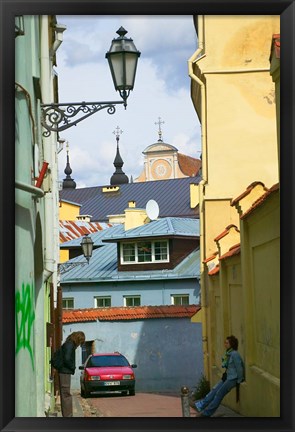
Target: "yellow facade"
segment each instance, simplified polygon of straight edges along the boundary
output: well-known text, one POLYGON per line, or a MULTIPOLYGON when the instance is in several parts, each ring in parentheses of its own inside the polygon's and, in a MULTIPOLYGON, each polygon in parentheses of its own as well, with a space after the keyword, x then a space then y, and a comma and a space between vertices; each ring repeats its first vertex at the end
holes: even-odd
POLYGON ((79 216, 80 212, 80 205, 75 203, 71 203, 66 201, 60 201, 59 208, 59 220, 77 220, 77 216, 79 216))
POLYGON ((270 71, 270 58, 273 35, 280 33, 280 16, 210 16, 195 17, 199 46, 188 62, 190 76, 192 80, 191 96, 201 123, 202 133, 202 180, 199 187, 201 265, 201 293, 204 363, 204 370, 212 386, 221 376, 221 357, 224 351, 223 343, 226 336, 233 334, 239 339, 239 350, 244 358, 246 366, 246 380, 241 386, 240 403, 235 402, 235 392, 231 392, 223 402, 244 416, 279 416, 279 342, 278 338, 279 322, 279 306, 274 312, 274 305, 279 303, 279 201, 277 195, 272 196, 248 217, 241 217, 253 203, 271 187, 279 181, 275 86, 270 71), (232 225, 236 226, 240 234, 232 229, 234 237, 217 237, 232 225), (221 260, 222 255, 240 241, 240 250, 221 260), (217 258, 207 264, 205 260, 217 252, 217 258), (217 272, 208 274, 220 260, 217 272), (242 196, 249 186, 257 185, 242 196), (231 205, 234 199, 240 196, 235 205, 231 205))

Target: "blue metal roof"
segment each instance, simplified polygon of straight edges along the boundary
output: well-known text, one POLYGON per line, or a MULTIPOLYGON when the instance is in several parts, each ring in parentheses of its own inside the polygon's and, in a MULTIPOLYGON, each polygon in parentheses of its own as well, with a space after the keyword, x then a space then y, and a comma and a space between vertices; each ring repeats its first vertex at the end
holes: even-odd
POLYGON ((159 215, 161 218, 170 216, 179 217, 183 217, 198 218, 198 209, 192 209, 190 206, 190 184, 198 184, 201 179, 201 176, 196 177, 190 177, 177 179, 121 184, 117 192, 102 192, 103 187, 91 187, 79 189, 63 189, 60 193, 60 199, 82 204, 80 214, 92 215, 91 221, 107 221, 109 215, 123 214, 128 205, 128 201, 136 201, 136 208, 145 208, 147 203, 151 199, 156 200, 159 206, 159 215))
MULTIPOLYGON (((94 233, 89 234, 94 244, 94 247, 98 247, 104 245, 103 241, 116 241, 135 238, 162 237, 169 237, 167 236, 198 238, 199 236, 199 219, 181 218, 173 218, 169 217, 167 218, 159 219, 129 230, 124 230, 124 224, 120 224, 94 233)), ((60 245, 60 249, 68 249, 81 246, 81 237, 65 242, 60 245)))
MULTIPOLYGON (((183 279, 200 278, 200 254, 198 248, 190 254, 172 270, 161 270, 129 271, 119 272, 117 266, 117 249, 116 244, 110 243, 100 248, 94 250, 89 263, 84 266, 78 266, 61 275, 61 281, 64 285, 66 283, 97 282, 131 281, 142 280, 183 279)), ((82 262, 85 258, 80 256, 68 261, 71 262, 82 262)))
MULTIPOLYGON (((119 225, 94 233, 90 234, 95 246, 101 246, 94 250, 89 263, 83 266, 78 266, 61 275, 61 279, 62 283, 70 282, 75 283, 83 281, 97 282, 102 281, 111 281, 118 280, 122 281, 141 280, 154 280, 166 278, 172 279, 199 278, 200 266, 199 248, 194 251, 172 270, 161 270, 129 271, 119 272, 117 268, 117 245, 114 243, 104 243, 103 240, 117 241, 128 238, 151 237, 183 236, 195 239, 199 237, 199 219, 173 218, 165 218, 156 220, 136 228, 125 231, 123 224, 119 225)), ((81 238, 62 243, 61 247, 66 248, 76 246, 80 246, 81 238)), ((68 263, 75 262, 83 262, 85 258, 80 256, 68 261, 68 263)))
POLYGON ((112 229, 108 229, 104 236, 104 240, 119 240, 139 238, 156 237, 165 237, 170 236, 197 238, 199 237, 199 219, 180 218, 166 217, 168 218, 159 219, 132 229, 119 231, 120 230, 114 231, 112 229))

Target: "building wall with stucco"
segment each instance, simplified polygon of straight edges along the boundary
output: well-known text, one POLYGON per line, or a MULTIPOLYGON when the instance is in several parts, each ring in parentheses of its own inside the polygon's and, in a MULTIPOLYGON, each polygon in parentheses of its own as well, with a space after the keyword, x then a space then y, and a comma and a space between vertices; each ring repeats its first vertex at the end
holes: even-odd
POLYGON ((60 200, 59 207, 59 220, 77 220, 77 216, 79 216, 80 212, 80 205, 78 204, 60 200))
POLYGON ((246 380, 241 386, 239 404, 235 399, 235 392, 231 392, 223 401, 226 405, 246 416, 266 416, 275 417, 280 415, 279 343, 278 339, 279 323, 279 240, 279 192, 275 191, 268 196, 268 191, 279 182, 277 104, 276 97, 279 93, 277 74, 271 77, 270 60, 273 36, 280 33, 280 16, 210 16, 195 16, 199 47, 189 60, 189 73, 192 80, 191 97, 201 123, 202 133, 202 180, 199 185, 201 257, 201 293, 204 365, 205 374, 213 385, 221 376, 221 359, 224 349, 223 343, 226 336, 234 333, 239 339, 239 350, 245 359, 246 371, 246 380), (218 237, 222 232, 226 237, 232 224, 240 234, 227 243, 226 257, 222 259, 224 239, 218 237), (265 192, 265 198, 250 216, 242 217, 265 192), (232 206, 233 200, 244 192, 249 199, 242 197, 232 206))

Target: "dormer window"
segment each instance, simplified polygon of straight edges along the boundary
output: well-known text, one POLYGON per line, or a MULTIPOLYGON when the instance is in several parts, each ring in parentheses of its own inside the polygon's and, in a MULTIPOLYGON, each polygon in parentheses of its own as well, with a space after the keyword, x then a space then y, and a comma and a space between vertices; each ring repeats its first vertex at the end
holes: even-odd
POLYGON ((158 240, 156 241, 151 241, 129 242, 125 242, 121 244, 121 264, 148 263, 152 263, 169 262, 169 253, 168 240, 158 240))

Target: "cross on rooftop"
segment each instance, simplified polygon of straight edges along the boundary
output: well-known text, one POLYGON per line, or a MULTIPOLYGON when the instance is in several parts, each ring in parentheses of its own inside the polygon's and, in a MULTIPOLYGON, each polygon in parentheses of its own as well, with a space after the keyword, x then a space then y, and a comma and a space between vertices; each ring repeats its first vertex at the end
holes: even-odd
POLYGON ((115 131, 112 132, 116 135, 116 140, 118 141, 120 136, 123 132, 119 127, 118 125, 115 130, 115 131))
POLYGON ((163 121, 161 121, 161 117, 158 117, 158 122, 155 122, 156 126, 158 123, 159 127, 158 133, 159 135, 159 141, 162 141, 162 135, 161 124, 162 124, 166 123, 163 121))

